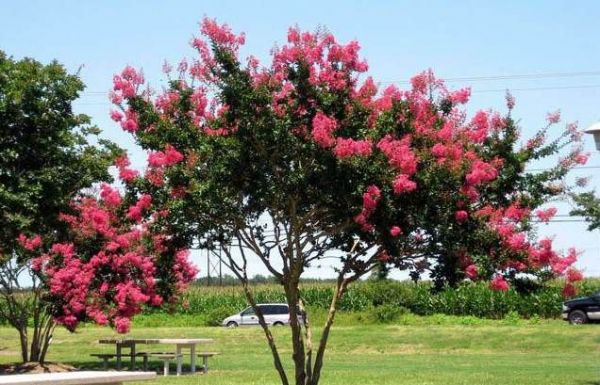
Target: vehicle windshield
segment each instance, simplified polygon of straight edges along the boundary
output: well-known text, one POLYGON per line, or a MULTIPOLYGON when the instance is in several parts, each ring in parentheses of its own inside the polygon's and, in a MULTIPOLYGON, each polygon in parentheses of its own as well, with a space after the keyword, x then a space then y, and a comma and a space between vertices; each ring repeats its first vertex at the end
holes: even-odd
POLYGON ((251 307, 249 307, 247 308, 241 312, 241 315, 245 316, 248 315, 254 315, 255 313, 253 308, 251 307))

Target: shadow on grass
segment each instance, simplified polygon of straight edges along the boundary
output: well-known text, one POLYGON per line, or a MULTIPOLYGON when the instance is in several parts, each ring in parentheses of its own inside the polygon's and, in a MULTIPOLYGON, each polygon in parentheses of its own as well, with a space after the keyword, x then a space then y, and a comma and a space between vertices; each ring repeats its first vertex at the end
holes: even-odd
MULTIPOLYGON (((100 371, 104 370, 101 360, 91 360, 89 361, 75 361, 77 362, 67 361, 63 363, 70 365, 81 371, 100 371)), ((156 372, 162 375, 163 371, 163 363, 159 361, 149 361, 147 370, 156 372)), ((121 367, 121 371, 129 371, 129 360, 123 360, 121 367)), ((109 362, 107 370, 112 371, 116 371, 116 362, 113 360, 109 362)), ((135 371, 142 371, 142 365, 141 361, 136 361, 136 367, 135 371)), ((190 365, 182 364, 182 371, 185 373, 190 371, 190 365)), ((175 373, 176 363, 172 361, 170 368, 172 373, 175 373)), ((197 365, 197 370, 201 370, 201 365, 197 365)))

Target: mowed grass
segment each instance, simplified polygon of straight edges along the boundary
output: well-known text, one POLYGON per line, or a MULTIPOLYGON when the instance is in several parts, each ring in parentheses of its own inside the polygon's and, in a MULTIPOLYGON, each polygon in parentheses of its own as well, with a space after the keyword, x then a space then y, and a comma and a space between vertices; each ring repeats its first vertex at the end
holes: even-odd
MULTIPOLYGON (((423 324, 334 326, 331 337, 321 384, 385 384, 456 385, 460 384, 541 385, 561 384, 600 385, 600 325, 571 326, 561 321, 544 321, 538 324, 507 325, 501 321, 491 321, 478 325, 436 324, 423 317, 423 324)), ((160 377, 154 382, 139 382, 143 384, 279 384, 278 378, 272 366, 272 359, 261 330, 257 328, 159 327, 150 328, 138 327, 133 330, 130 337, 189 337, 213 338, 215 342, 200 349, 222 353, 210 361, 211 370, 206 374, 160 377)), ((116 335, 110 329, 84 325, 74 335, 62 329, 56 331, 48 360, 70 364, 83 369, 98 369, 100 364, 88 355, 93 352, 111 352, 115 347, 97 344, 97 339, 116 335)), ((10 328, 2 327, 0 331, 0 363, 17 362, 19 353, 16 335, 10 328)), ((289 367, 291 362, 288 328, 275 328, 274 332, 281 348, 281 352, 289 367)), ((139 346, 163 351, 170 348, 164 346, 139 346)), ((152 368, 161 369, 158 361, 152 368)))

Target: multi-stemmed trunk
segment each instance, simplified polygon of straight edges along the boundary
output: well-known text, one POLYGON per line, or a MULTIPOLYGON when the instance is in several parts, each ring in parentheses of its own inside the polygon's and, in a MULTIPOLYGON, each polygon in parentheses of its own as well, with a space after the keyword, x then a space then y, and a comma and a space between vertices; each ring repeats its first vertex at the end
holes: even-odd
POLYGON ((24 266, 19 266, 13 261, 6 261, 0 268, 0 316, 19 333, 19 340, 22 362, 33 362, 44 363, 52 338, 52 334, 56 325, 49 311, 48 306, 43 300, 44 290, 38 279, 32 274, 32 286, 27 288, 21 288, 19 278, 20 273, 24 270, 24 266))
MULTIPOLYGON (((257 305, 250 287, 246 269, 247 263, 245 252, 240 246, 242 262, 237 262, 229 249, 224 249, 227 260, 226 264, 234 273, 240 281, 249 304, 253 307, 266 338, 273 356, 275 368, 283 385, 317 385, 320 381, 328 340, 340 300, 344 295, 349 284, 369 272, 374 264, 370 263, 373 257, 357 271, 355 266, 351 267, 352 263, 345 262, 339 271, 326 319, 317 345, 313 344, 312 325, 303 300, 299 286, 300 280, 305 264, 305 258, 297 257, 304 251, 299 247, 296 251, 291 248, 281 249, 289 255, 282 273, 278 273, 268 262, 268 258, 258 253, 258 249, 246 242, 261 259, 282 285, 290 312, 290 321, 292 352, 292 358, 294 365, 294 378, 291 382, 283 366, 280 354, 277 348, 274 337, 266 322, 261 310, 257 305), (290 257, 295 254, 295 258, 290 257)), ((244 241, 251 240, 246 233, 246 238, 239 238, 244 241)), ((352 261, 351 257, 346 261, 352 261)))

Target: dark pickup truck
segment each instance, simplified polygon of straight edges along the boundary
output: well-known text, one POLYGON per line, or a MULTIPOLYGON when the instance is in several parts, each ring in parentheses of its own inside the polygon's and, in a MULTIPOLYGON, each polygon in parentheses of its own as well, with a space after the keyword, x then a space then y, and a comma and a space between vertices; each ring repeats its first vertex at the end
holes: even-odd
POLYGON ((562 308, 562 318, 573 324, 583 324, 592 321, 600 321, 600 291, 590 296, 564 301, 562 308))

